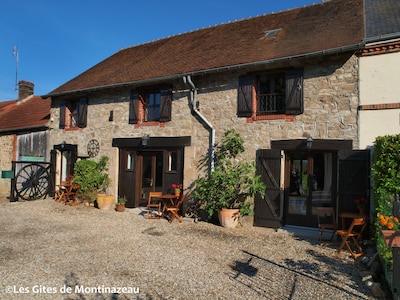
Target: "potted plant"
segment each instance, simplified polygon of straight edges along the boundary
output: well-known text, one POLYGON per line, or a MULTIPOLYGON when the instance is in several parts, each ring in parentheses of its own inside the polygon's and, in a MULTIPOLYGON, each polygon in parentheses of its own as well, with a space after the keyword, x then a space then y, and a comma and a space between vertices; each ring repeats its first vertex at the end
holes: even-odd
POLYGON ((362 197, 354 199, 354 203, 355 203, 358 210, 361 215, 365 215, 366 211, 366 209, 367 199, 365 197, 362 197))
POLYGON ((78 191, 78 196, 84 201, 94 202, 96 199, 97 205, 100 209, 111 209, 115 201, 114 196, 106 194, 106 189, 110 186, 111 182, 110 178, 109 178, 107 165, 109 158, 106 156, 102 156, 98 162, 91 160, 81 160, 76 163, 74 169, 74 175, 71 182, 81 185, 78 191))
POLYGON ((394 246, 399 247, 400 247, 400 235, 399 226, 400 228, 399 220, 396 216, 388 215, 383 215, 382 213, 378 213, 377 216, 377 223, 383 237, 384 237, 386 244, 390 247, 394 246))
POLYGON ((195 188, 193 192, 194 198, 201 202, 202 206, 211 218, 217 212, 221 225, 227 227, 235 227, 240 216, 249 215, 254 214, 252 209, 254 196, 259 192, 263 198, 265 192, 266 186, 261 180, 260 176, 256 174, 256 170, 255 163, 246 161, 240 158, 239 155, 244 152, 244 139, 233 129, 225 132, 222 141, 216 146, 215 155, 215 162, 214 169, 209 173, 195 181, 195 188))
POLYGON ((124 212, 125 210, 125 205, 127 201, 128 200, 124 197, 120 197, 119 199, 118 197, 117 204, 117 208, 116 208, 118 212, 124 212))

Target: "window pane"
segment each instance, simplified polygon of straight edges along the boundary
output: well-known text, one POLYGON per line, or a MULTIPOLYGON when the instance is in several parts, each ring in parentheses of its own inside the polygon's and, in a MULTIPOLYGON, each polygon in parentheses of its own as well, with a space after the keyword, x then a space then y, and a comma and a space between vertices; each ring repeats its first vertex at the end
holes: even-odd
POLYGON ((129 170, 134 170, 134 157, 135 157, 133 152, 129 152, 127 155, 126 164, 126 169, 129 170))
POLYGON ((148 104, 147 111, 147 121, 155 121, 159 120, 160 116, 161 93, 159 92, 156 92, 152 93, 148 93, 146 98, 147 106, 148 104))
POLYGON ((67 102, 66 110, 67 110, 66 116, 67 120, 66 121, 66 125, 71 128, 79 126, 78 125, 78 109, 77 100, 72 100, 67 102))
POLYGON ((285 79, 284 74, 278 74, 276 75, 263 75, 258 78, 257 93, 258 109, 257 114, 269 113, 280 113, 284 112, 285 108, 285 79))
POLYGON ((168 171, 177 171, 177 152, 175 151, 173 151, 169 153, 168 167, 168 171))

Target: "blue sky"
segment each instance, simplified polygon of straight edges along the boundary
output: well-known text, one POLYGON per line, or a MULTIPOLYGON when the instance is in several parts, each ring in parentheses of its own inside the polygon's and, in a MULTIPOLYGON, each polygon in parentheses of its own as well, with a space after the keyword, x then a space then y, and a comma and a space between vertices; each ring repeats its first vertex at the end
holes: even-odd
POLYGON ((44 95, 115 53, 121 49, 186 32, 223 23, 322 2, 322 0, 205 0, 199 1, 167 0, 116 0, 112 1, 76 0, 60 1, 34 0, 2 0, 0 7, 0 101, 17 99, 16 80, 26 80, 35 83, 35 95, 44 95), (13 54, 14 44, 18 50, 18 76, 16 76, 16 58, 13 54))

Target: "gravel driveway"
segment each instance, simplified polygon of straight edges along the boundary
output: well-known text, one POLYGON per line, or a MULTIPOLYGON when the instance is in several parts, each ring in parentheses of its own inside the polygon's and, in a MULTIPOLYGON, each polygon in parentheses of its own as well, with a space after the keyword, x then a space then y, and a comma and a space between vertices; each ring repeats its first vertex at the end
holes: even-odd
POLYGON ((354 267, 354 260, 345 252, 338 257, 335 253, 335 246, 319 246, 316 239, 298 239, 289 232, 255 227, 242 227, 232 230, 202 222, 195 223, 190 219, 170 224, 165 220, 147 220, 139 208, 120 213, 81 206, 71 207, 46 199, 34 201, 9 203, 0 200, 0 299, 342 299, 368 299, 371 294, 361 281, 354 267))

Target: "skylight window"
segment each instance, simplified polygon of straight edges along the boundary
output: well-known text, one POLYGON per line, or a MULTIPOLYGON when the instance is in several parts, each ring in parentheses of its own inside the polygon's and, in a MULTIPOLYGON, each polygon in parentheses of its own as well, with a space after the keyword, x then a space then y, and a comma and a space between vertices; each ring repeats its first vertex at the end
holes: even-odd
POLYGON ((271 38, 276 37, 277 33, 282 29, 280 28, 278 29, 269 30, 265 31, 264 39, 265 38, 271 38))

